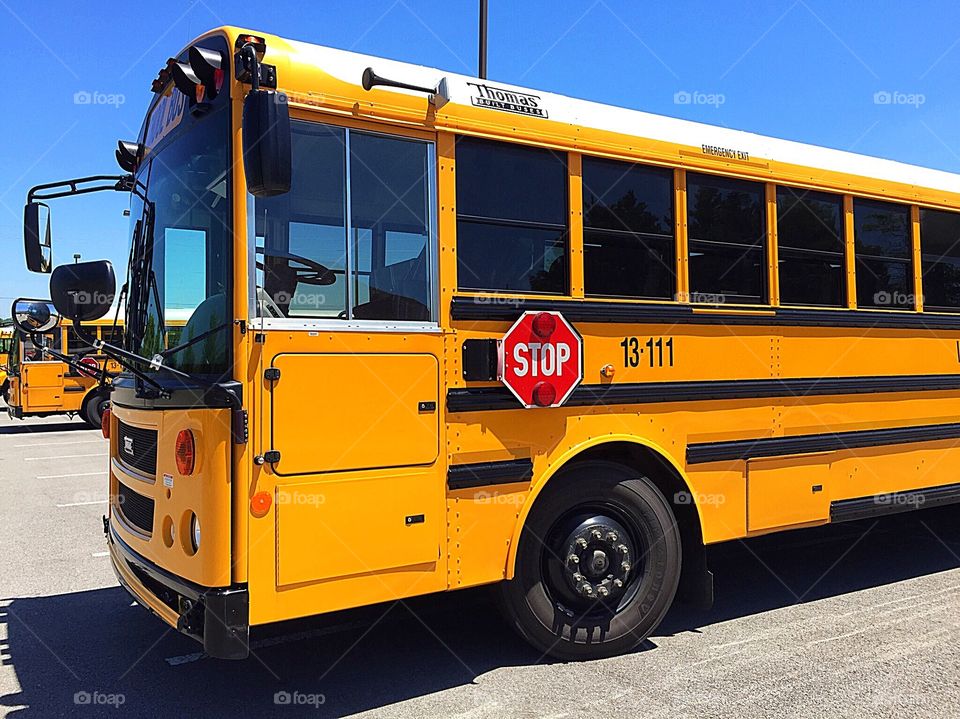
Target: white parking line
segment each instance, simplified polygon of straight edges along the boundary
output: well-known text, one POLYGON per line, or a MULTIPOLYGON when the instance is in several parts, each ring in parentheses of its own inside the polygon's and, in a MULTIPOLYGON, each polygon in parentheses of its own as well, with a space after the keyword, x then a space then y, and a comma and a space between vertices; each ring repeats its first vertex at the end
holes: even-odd
POLYGON ((96 476, 106 476, 108 472, 102 471, 97 472, 77 473, 54 475, 38 475, 36 479, 53 479, 77 477, 96 476))
POLYGON ((81 506, 85 506, 102 504, 106 505, 108 501, 105 497, 104 499, 71 503, 59 504, 56 505, 57 508, 63 508, 81 506))
POLYGON ((26 448, 42 446, 62 446, 79 444, 96 443, 106 442, 106 440, 96 439, 90 440, 81 440, 62 442, 54 442, 38 444, 37 443, 21 444, 16 444, 12 446, 15 448, 26 448))
POLYGON ((91 556, 96 558, 109 556, 109 552, 105 551, 101 551, 103 552, 98 552, 92 553, 92 555, 91 556))
POLYGON ((95 453, 93 454, 65 455, 60 455, 48 457, 30 457, 24 458, 24 461, 34 461, 53 460, 79 458, 100 457, 106 456, 102 453, 95 453))

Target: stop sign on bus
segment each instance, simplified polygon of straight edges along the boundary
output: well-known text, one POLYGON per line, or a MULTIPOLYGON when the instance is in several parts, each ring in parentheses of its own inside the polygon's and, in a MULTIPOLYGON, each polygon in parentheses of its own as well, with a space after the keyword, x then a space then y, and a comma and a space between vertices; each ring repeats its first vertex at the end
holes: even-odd
POLYGON ((526 408, 539 407, 554 407, 562 405, 582 379, 583 373, 582 338, 558 311, 530 311, 523 314, 504 336, 500 345, 499 378, 526 408))

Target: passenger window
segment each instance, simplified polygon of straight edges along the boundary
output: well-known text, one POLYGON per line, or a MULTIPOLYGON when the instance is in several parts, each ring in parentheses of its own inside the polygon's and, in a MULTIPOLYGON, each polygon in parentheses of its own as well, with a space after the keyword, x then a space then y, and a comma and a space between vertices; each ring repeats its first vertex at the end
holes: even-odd
POLYGON ((845 255, 843 225, 843 201, 841 196, 790 187, 777 187, 777 228, 780 298, 783 305, 811 305, 839 307, 845 305, 845 255))
POLYGON ((960 312, 960 213, 950 212, 921 208, 920 215, 924 308, 939 311, 960 312))
POLYGON ((461 137, 456 142, 457 226, 458 284, 461 289, 565 294, 568 286, 567 228, 567 171, 565 154, 537 148, 461 137))
POLYGON ((431 207, 432 145, 425 142, 297 121, 292 122, 293 177, 290 193, 256 200, 257 269, 258 303, 262 315, 273 316, 410 321, 432 320, 432 272, 431 207))
POLYGON ((764 202, 764 186, 758 183, 691 173, 687 177, 689 275, 691 300, 695 302, 724 303, 760 303, 766 301, 766 268, 764 202))
POLYGON ((583 157, 582 182, 584 228, 584 257, 585 291, 587 295, 647 298, 673 298, 676 286, 673 191, 673 170, 587 157, 583 157))
POLYGON ((912 258, 909 207, 870 200, 854 199, 857 301, 858 306, 889 309, 910 309, 914 308, 912 258))

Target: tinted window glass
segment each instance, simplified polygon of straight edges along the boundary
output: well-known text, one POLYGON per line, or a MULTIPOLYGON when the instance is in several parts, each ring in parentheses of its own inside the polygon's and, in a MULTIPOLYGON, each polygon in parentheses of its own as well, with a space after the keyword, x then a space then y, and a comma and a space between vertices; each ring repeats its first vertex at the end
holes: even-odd
POLYGON ((783 304, 839 306, 845 304, 843 205, 841 196, 788 187, 777 187, 777 227, 780 297, 783 304))
POLYGON ((464 289, 526 292, 563 293, 567 292, 567 175, 565 154, 505 143, 459 138, 456 146, 458 285, 464 289))
POLYGON ((765 301, 765 233, 763 184, 691 173, 687 180, 690 291, 692 301, 757 303, 765 301))
POLYGON ((564 154, 515 144, 487 141, 461 137, 456 142, 457 215, 465 215, 557 224, 565 224, 567 207, 566 190, 566 162, 564 154))
POLYGON ((921 209, 920 214, 924 307, 932 309, 953 311, 960 310, 960 213, 921 209))
POLYGON ((675 290, 675 260, 673 194, 673 174, 671 170, 587 157, 583 157, 582 179, 584 214, 585 274, 586 294, 597 295, 660 298, 671 298, 675 290))
POLYGON ((854 199, 855 244, 857 261, 856 272, 858 306, 894 309, 910 309, 914 308, 909 209, 904 206, 868 200, 854 199))
POLYGON ((302 122, 293 122, 293 175, 290 193, 256 200, 256 228, 258 251, 258 295, 263 315, 422 321, 431 320, 430 189, 430 144, 422 142, 302 122), (347 185, 351 207, 347 210, 347 185))

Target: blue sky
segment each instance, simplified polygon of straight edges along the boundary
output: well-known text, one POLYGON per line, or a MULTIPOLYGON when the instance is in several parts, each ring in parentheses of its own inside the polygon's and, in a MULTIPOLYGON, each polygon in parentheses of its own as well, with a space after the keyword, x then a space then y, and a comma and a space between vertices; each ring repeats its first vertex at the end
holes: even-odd
MULTIPOLYGON (((960 172, 960 5, 953 1, 838 3, 827 0, 640 2, 633 0, 490 0, 489 78, 603 102, 960 172)), ((150 96, 150 82, 165 60, 201 32, 221 24, 234 24, 297 39, 468 73, 476 72, 476 1, 410 0, 283 2, 168 0, 162 3, 76 2, 0 0, 0 27, 4 28, 4 54, 10 60, 0 125, 0 246, 4 247, 0 284, 0 317, 15 296, 47 296, 47 277, 25 271, 21 243, 22 206, 27 189, 34 184, 84 175, 119 172, 112 155, 117 139, 135 137, 150 96), (79 104, 77 93, 95 93, 97 102, 79 104)), ((123 196, 106 193, 52 202, 56 261, 68 262, 76 251, 86 259, 110 258, 123 275, 128 241, 123 196)))

